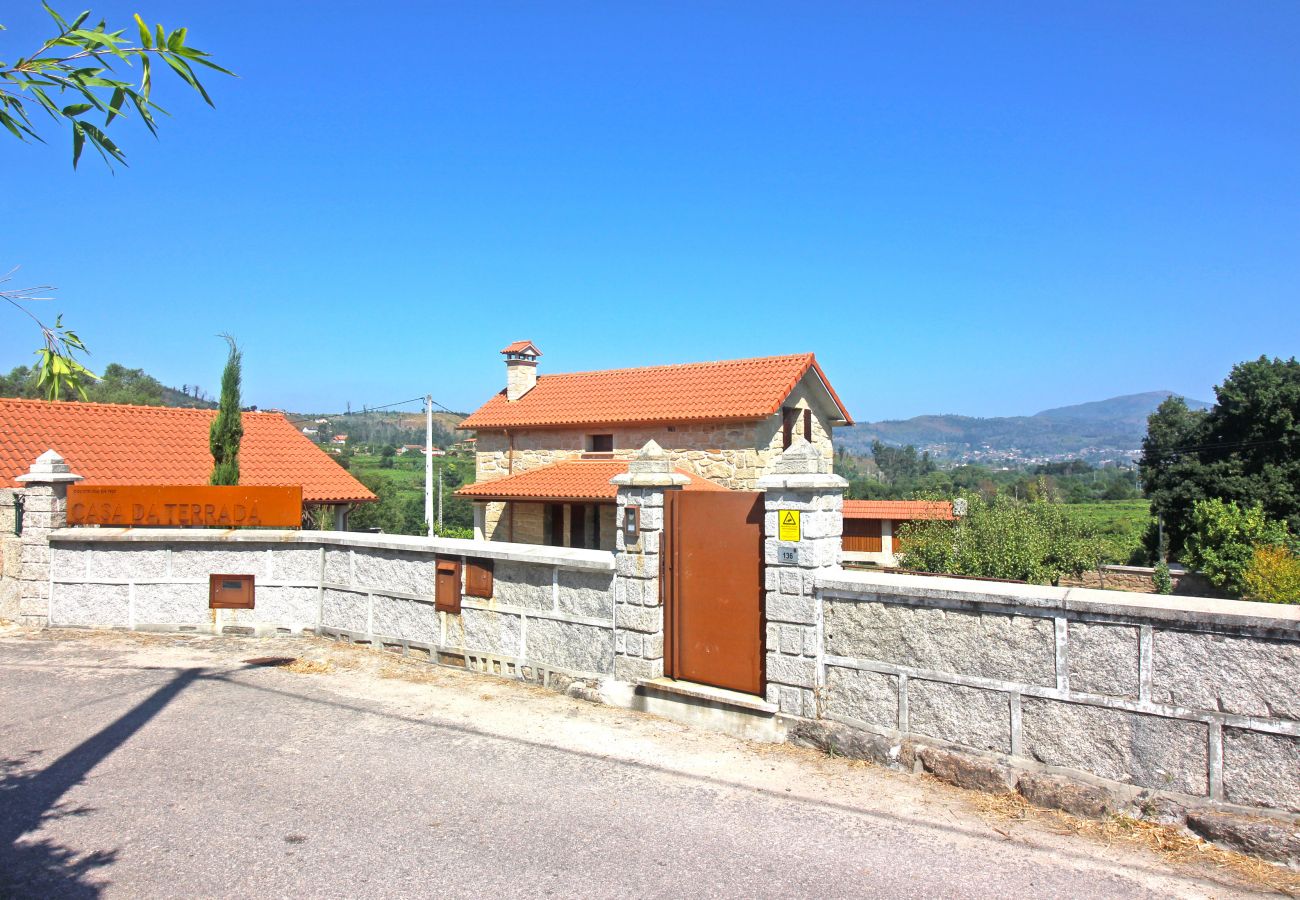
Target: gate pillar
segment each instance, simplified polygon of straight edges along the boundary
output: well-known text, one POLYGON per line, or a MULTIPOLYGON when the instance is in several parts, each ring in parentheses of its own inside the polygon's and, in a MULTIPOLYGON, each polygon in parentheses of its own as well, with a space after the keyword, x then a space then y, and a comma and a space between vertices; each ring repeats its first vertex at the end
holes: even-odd
POLYGON ((821 642, 821 607, 815 595, 815 579, 819 575, 839 568, 841 559, 843 494, 848 482, 831 472, 831 463, 811 444, 799 436, 772 464, 756 485, 765 495, 764 535, 766 647, 766 699, 784 714, 812 718, 818 715, 819 657, 821 642))
POLYGON ((664 521, 664 494, 690 482, 688 477, 675 471, 670 459, 658 444, 651 439, 630 462, 627 473, 615 476, 611 481, 617 488, 616 527, 615 643, 614 678, 629 681, 662 677, 664 673, 664 619, 660 588, 660 559, 664 521), (628 531, 629 519, 634 519, 635 531, 628 531))
POLYGON ((53 450, 47 450, 32 463, 29 472, 16 478, 24 487, 22 491, 22 531, 20 541, 20 568, 19 620, 23 625, 48 625, 50 612, 50 559, 49 532, 66 526, 67 486, 81 480, 82 476, 72 473, 64 458, 53 450))

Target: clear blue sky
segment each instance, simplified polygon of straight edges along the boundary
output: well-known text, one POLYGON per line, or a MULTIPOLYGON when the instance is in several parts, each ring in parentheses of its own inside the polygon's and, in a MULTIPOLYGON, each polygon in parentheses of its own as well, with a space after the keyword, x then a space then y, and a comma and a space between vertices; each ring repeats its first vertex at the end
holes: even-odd
MULTIPOLYGON (((49 147, 0 138, 0 268, 21 265, 20 281, 58 285, 57 305, 95 351, 93 361, 142 367, 171 384, 200 383, 215 394, 225 350, 215 333, 232 331, 246 348, 246 402, 323 412, 432 394, 451 408, 472 409, 505 383, 498 349, 518 337, 540 344, 544 372, 813 351, 859 420, 944 412, 999 416, 1162 387, 1204 399, 1238 360, 1300 352, 1300 10, 1296 2, 873 4, 761 3, 309 4, 140 0, 94 7, 123 26, 137 8, 149 20, 190 27, 190 40, 242 76, 208 78, 215 111, 170 78, 158 78, 157 99, 172 112, 157 143, 131 122, 113 125, 132 165, 112 175, 90 154, 74 174, 67 135, 43 124, 49 147)), ((36 0, 12 0, 1 15, 0 58, 13 60, 50 31, 36 0)), ((27 362, 37 336, 8 312, 0 320, 0 367, 27 362)))

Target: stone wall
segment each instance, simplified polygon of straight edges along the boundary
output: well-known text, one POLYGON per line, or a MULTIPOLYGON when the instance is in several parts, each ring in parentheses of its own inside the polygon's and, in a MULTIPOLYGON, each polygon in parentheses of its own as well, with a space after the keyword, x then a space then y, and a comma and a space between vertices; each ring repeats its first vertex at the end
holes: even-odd
POLYGON ((817 716, 867 732, 965 749, 1013 764, 1102 779, 1122 792, 1162 795, 1244 809, 1300 814, 1300 704, 1294 687, 1300 682, 1300 608, 1234 601, 1120 595, 1115 592, 1002 584, 880 573, 836 571, 816 577, 816 626, 822 635, 816 662, 817 716))
MULTIPOLYGON (((514 433, 512 452, 511 441, 503 432, 478 431, 476 480, 484 483, 562 461, 580 458, 587 448, 588 434, 613 434, 615 458, 632 459, 651 439, 663 448, 673 465, 734 490, 754 490, 759 477, 782 451, 783 433, 780 411, 758 422, 664 424, 650 427, 596 426, 578 429, 534 429, 514 433)), ((814 394, 809 378, 816 378, 810 373, 792 392, 785 405, 813 409, 813 444, 829 464, 833 453, 829 417, 832 411, 810 401, 814 394)), ((489 510, 489 530, 495 533, 497 510, 489 510)), ((801 422, 795 434, 803 434, 801 422)))
POLYGON ((20 583, 21 541, 17 533, 17 522, 16 493, 14 489, 0 489, 0 620, 12 621, 18 619, 21 587, 20 583))
MULTIPOLYGON (((1079 578, 1064 578, 1061 583, 1065 586, 1074 586, 1139 593, 1155 593, 1152 568, 1131 566, 1107 565, 1098 570, 1085 571, 1079 578)), ((1226 593, 1217 589, 1200 573, 1175 569, 1169 573, 1174 594, 1181 596, 1212 597, 1229 597, 1226 593)))
POLYGON ((114 627, 145 630, 254 633, 318 633, 518 677, 543 680, 552 672, 572 677, 609 675, 614 670, 614 557, 607 552, 466 541, 347 533, 276 531, 121 530, 63 529, 50 535, 50 626, 114 627), (435 610, 435 562, 440 557, 491 559, 494 569, 492 598, 463 597, 459 615, 435 610), (254 574, 257 605, 251 610, 209 610, 208 587, 210 574, 254 574))

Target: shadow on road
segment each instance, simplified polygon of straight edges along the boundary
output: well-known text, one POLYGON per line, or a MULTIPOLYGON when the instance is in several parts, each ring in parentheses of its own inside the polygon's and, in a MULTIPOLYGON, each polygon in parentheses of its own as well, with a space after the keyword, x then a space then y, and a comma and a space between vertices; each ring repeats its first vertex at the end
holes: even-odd
POLYGON ((31 751, 23 757, 0 760, 0 892, 1 896, 78 898, 99 896, 102 886, 88 876, 117 859, 118 850, 100 850, 81 854, 47 840, 20 842, 21 838, 49 820, 92 813, 94 809, 70 806, 62 801, 63 796, 97 766, 168 705, 179 693, 205 673, 201 667, 182 670, 126 713, 45 767, 34 771, 28 767, 41 751, 31 751))

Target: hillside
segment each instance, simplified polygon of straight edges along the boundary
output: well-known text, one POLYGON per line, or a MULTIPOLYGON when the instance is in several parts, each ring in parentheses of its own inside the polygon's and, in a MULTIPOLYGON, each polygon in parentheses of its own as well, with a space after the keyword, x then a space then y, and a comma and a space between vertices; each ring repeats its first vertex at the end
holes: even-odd
MULTIPOLYGON (((1148 415, 1173 392, 1153 391, 1045 410, 1028 416, 982 418, 957 415, 924 415, 905 420, 891 420, 861 424, 835 432, 836 445, 852 453, 866 454, 875 439, 891 445, 911 444, 937 458, 950 460, 1019 463, 1082 458, 1094 462, 1134 460, 1139 453, 1148 415)), ((1192 408, 1209 408, 1207 402, 1188 400, 1192 408)))

